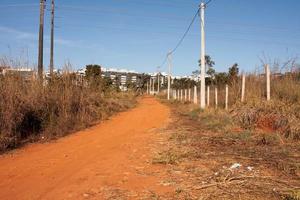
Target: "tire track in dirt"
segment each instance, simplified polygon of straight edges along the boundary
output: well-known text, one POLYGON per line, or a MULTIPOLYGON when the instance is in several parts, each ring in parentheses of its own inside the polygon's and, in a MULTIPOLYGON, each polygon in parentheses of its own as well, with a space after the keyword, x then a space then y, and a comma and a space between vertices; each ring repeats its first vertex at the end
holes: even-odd
POLYGON ((167 124, 170 115, 170 111, 168 107, 160 104, 157 100, 147 97, 140 100, 137 107, 129 111, 121 113, 98 125, 71 135, 53 142, 45 144, 32 144, 8 154, 0 156, 0 199, 4 200, 9 199, 103 199, 115 198, 109 194, 109 188, 120 189, 131 192, 132 196, 130 199, 137 197, 136 193, 144 191, 154 191, 158 193, 166 193, 171 188, 159 186, 159 178, 154 175, 137 174, 138 169, 153 167, 154 172, 157 166, 150 166, 147 162, 151 157, 150 146, 157 139, 155 134, 151 130, 162 127, 167 124))

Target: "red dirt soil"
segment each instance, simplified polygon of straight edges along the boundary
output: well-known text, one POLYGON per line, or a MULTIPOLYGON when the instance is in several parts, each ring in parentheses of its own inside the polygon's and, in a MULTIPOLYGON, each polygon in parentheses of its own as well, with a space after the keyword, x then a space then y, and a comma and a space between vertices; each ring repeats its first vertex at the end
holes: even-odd
POLYGON ((158 193, 166 193, 171 188, 159 186, 159 178, 152 175, 138 174, 136 169, 143 169, 149 162, 151 151, 148 146, 155 141, 156 135, 150 132, 156 128, 160 128, 167 124, 170 113, 169 107, 160 104, 157 100, 147 97, 140 100, 137 107, 129 111, 118 114, 111 119, 91 128, 71 135, 53 142, 42 144, 32 144, 10 153, 0 156, 0 200, 12 199, 16 200, 23 199, 107 199, 104 191, 106 187, 111 187, 134 191, 152 190, 158 193))

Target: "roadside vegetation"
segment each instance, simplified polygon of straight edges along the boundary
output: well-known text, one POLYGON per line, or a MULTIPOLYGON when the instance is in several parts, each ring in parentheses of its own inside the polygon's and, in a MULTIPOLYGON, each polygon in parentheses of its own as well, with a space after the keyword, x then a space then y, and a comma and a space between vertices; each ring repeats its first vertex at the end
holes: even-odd
POLYGON ((165 165, 166 181, 171 185, 176 187, 176 191, 170 195, 175 199, 267 199, 275 199, 296 200, 300 199, 300 141, 286 137, 278 132, 272 130, 256 127, 244 128, 238 118, 234 117, 232 113, 219 109, 210 109, 203 111, 193 104, 183 104, 179 102, 168 103, 172 110, 172 121, 163 133, 168 135, 168 142, 163 145, 160 150, 154 157, 152 163, 155 165, 165 165))
POLYGON ((71 73, 65 73, 62 75, 53 75, 53 77, 47 79, 42 83, 34 77, 25 79, 17 73, 0 76, 0 151, 14 148, 25 143, 40 140, 46 140, 63 136, 77 130, 83 129, 109 117, 113 114, 132 107, 136 104, 136 96, 134 91, 126 92, 120 92, 118 88, 109 80, 101 77, 101 70, 100 66, 94 65, 89 65, 84 78, 71 73))
MULTIPOLYGON (((297 70, 279 74, 273 74, 271 81, 271 101, 266 100, 265 76, 258 74, 246 74, 245 102, 241 102, 241 78, 237 64, 234 64, 227 73, 216 73, 210 68, 213 73, 213 78, 208 78, 207 83, 211 88, 209 108, 201 110, 199 106, 187 101, 174 100, 168 101, 161 97, 162 101, 171 107, 173 115, 172 121, 165 132, 169 135, 168 144, 164 144, 161 151, 153 158, 153 164, 166 165, 170 184, 177 187, 177 191, 173 194, 173 198, 192 199, 273 199, 300 200, 300 74, 297 70), (225 111, 225 84, 229 85, 229 109, 225 111), (214 90, 217 86, 218 90, 218 105, 216 108, 214 90)), ((191 88, 194 84, 189 81, 177 80, 177 89, 191 88)))

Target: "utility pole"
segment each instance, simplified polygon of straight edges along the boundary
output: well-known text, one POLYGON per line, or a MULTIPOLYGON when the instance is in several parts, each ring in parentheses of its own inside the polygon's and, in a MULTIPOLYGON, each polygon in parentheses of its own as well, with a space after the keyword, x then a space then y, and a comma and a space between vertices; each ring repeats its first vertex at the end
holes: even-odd
POLYGON ((44 17, 45 1, 47 0, 40 0, 40 16, 39 33, 39 44, 38 61, 38 75, 40 80, 44 79, 43 78, 43 41, 44 23, 44 17))
POLYGON ((172 60, 171 62, 172 57, 171 57, 172 55, 170 51, 167 56, 169 64, 168 73, 168 86, 167 93, 168 91, 167 98, 169 101, 170 97, 170 93, 171 79, 171 66, 172 68, 171 64, 172 66, 172 60))
POLYGON ((206 91, 205 82, 205 62, 206 64, 205 57, 205 28, 204 30, 205 22, 205 17, 204 13, 206 5, 203 1, 200 5, 201 17, 200 24, 201 22, 201 66, 200 70, 201 70, 200 80, 201 84, 200 93, 200 107, 201 109, 205 109, 205 89, 206 91))
POLYGON ((50 50, 50 73, 51 77, 53 75, 54 67, 53 54, 54 56, 54 11, 55 7, 54 0, 52 0, 51 16, 51 35, 50 50))

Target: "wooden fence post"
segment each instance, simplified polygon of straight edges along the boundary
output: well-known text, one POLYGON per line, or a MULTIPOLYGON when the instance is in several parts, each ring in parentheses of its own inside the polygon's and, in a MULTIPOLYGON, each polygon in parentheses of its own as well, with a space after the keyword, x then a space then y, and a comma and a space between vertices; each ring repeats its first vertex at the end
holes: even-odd
POLYGON ((194 104, 197 104, 197 87, 195 84, 194 89, 193 100, 194 104))
POLYGON ((215 108, 219 107, 218 106, 218 90, 216 86, 215 88, 215 108))
POLYGON ((151 96, 152 85, 152 81, 150 77, 150 79, 149 82, 150 80, 149 85, 149 93, 151 96))
POLYGON ((266 81, 266 87, 267 97, 267 101, 271 100, 270 99, 270 69, 269 64, 266 64, 265 67, 266 81))
POLYGON ((182 88, 180 92, 181 94, 180 93, 181 97, 180 100, 183 101, 183 89, 182 88))
POLYGON ((245 74, 243 74, 242 77, 242 87, 241 98, 241 102, 244 102, 245 100, 245 74))
POLYGON ((226 83, 226 85, 225 94, 226 92, 225 97, 225 110, 228 110, 228 86, 226 83))
POLYGON ((210 101, 210 88, 211 87, 207 86, 207 107, 209 107, 210 101))
POLYGON ((149 93, 149 82, 147 80, 147 96, 149 93))

